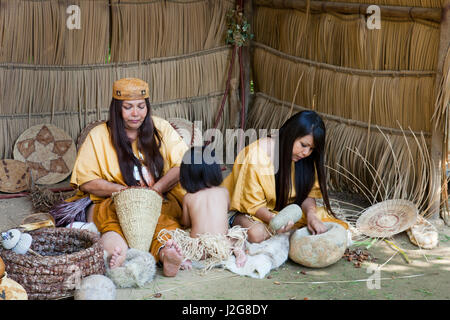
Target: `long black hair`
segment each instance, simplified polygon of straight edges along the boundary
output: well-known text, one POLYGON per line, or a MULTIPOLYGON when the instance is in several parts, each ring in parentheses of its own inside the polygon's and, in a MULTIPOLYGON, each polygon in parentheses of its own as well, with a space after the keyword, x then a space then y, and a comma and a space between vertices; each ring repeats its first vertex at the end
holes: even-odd
POLYGON ((312 153, 307 157, 299 160, 295 162, 295 183, 296 197, 295 204, 301 205, 311 191, 315 181, 315 172, 317 171, 318 179, 325 206, 330 213, 334 215, 331 208, 327 191, 325 163, 325 146, 326 130, 323 121, 315 111, 307 110, 298 113, 287 120, 279 130, 278 145, 278 170, 275 175, 276 191, 276 203, 275 210, 279 211, 288 204, 289 194, 292 187, 291 171, 293 146, 295 141, 299 138, 311 134, 314 140, 314 147, 312 153))
POLYGON ((205 154, 206 145, 202 147, 193 147, 186 152, 180 166, 180 185, 189 193, 193 193, 208 188, 220 185, 223 180, 221 168, 215 159, 215 153, 213 149, 210 154, 205 154))
MULTIPOLYGON (((124 122, 122 116, 122 108, 123 100, 118 100, 113 98, 109 110, 109 119, 107 122, 113 144, 117 153, 120 169, 125 182, 129 186, 140 185, 134 176, 134 166, 137 166, 142 180, 147 185, 142 173, 142 165, 140 161, 134 154, 132 149, 132 145, 126 133, 124 122)), ((137 141, 138 150, 143 154, 145 165, 156 181, 161 177, 164 165, 164 161, 159 150, 161 143, 161 135, 155 127, 151 117, 151 109, 149 100, 147 97, 145 101, 147 109, 147 113, 141 126, 139 127, 137 141)))

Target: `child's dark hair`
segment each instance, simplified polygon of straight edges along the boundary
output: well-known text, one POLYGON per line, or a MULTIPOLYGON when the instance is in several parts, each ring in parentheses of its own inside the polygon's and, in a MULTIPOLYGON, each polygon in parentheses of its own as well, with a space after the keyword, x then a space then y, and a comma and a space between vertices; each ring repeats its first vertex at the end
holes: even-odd
POLYGON ((206 146, 201 147, 193 147, 184 154, 180 169, 180 185, 189 193, 194 193, 203 189, 220 185, 223 180, 221 168, 215 159, 215 154, 214 150, 209 154, 204 154, 206 146))

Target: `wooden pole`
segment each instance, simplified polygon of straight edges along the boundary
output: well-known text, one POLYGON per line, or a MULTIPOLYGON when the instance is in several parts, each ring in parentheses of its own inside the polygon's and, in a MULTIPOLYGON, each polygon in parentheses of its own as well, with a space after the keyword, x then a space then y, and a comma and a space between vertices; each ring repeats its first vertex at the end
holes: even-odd
MULTIPOLYGON (((400 6, 394 6, 378 5, 382 17, 400 18, 421 19, 433 21, 439 23, 441 20, 441 8, 435 8, 410 7, 400 6)), ((310 10, 313 12, 334 12, 346 14, 367 14, 367 8, 372 4, 345 3, 326 1, 311 0, 310 3, 310 10)), ((290 9, 305 10, 307 6, 308 1, 302 0, 254 0, 254 6, 263 6, 280 9, 290 9)))
MULTIPOLYGON (((251 94, 250 90, 251 90, 250 86, 251 74, 251 46, 250 44, 242 48, 242 54, 244 74, 244 98, 245 103, 244 108, 244 118, 245 120, 243 129, 245 130, 247 123, 249 105, 251 105, 251 94)), ((244 5, 244 14, 246 18, 251 27, 253 26, 253 0, 245 0, 244 5)))
MULTIPOLYGON (((444 128, 440 124, 433 121, 432 129, 431 154, 432 164, 434 167, 434 175, 430 187, 434 189, 436 193, 434 199, 432 199, 431 207, 430 211, 433 219, 438 219, 439 217, 441 198, 441 187, 443 174, 442 165, 443 158, 447 147, 444 142, 444 128)), ((445 57, 450 46, 450 0, 445 0, 443 5, 440 29, 440 42, 438 52, 438 56, 437 73, 435 83, 435 96, 437 96, 441 80, 445 73, 450 72, 449 70, 443 70, 445 57)))

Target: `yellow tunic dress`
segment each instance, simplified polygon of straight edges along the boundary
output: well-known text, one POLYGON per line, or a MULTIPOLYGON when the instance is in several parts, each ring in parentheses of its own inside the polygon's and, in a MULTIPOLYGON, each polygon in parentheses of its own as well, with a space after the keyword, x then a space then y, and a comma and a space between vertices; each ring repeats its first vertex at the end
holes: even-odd
MULTIPOLYGON (((100 233, 111 231, 117 232, 126 240, 121 229, 114 205, 111 197, 103 198, 90 194, 86 194, 79 190, 80 186, 92 180, 101 179, 122 185, 126 185, 120 170, 117 154, 111 140, 106 123, 97 126, 90 131, 78 153, 70 182, 73 187, 78 189, 77 195, 67 201, 73 201, 89 195, 94 204, 94 221, 100 233)), ((159 132, 162 139, 160 151, 164 161, 163 176, 172 168, 180 166, 184 153, 189 149, 181 137, 166 120, 152 116, 155 127, 159 132)), ((167 194, 167 201, 163 201, 162 210, 155 232, 150 251, 158 261, 157 253, 162 244, 156 238, 161 229, 173 230, 179 227, 178 219, 182 213, 182 202, 185 192, 178 182, 167 194)), ((132 145, 133 151, 138 158, 139 153, 136 140, 132 145)))
MULTIPOLYGON (((254 142, 242 150, 238 155, 233 166, 232 172, 224 179, 222 185, 228 189, 230 196, 230 210, 233 210, 250 215, 255 221, 262 221, 254 216, 260 208, 265 207, 275 214, 278 212, 274 210, 276 204, 275 171, 274 165, 264 149, 260 147, 259 140, 254 142)), ((321 221, 325 221, 336 222, 348 228, 346 223, 331 216, 324 207, 317 207, 317 215, 321 221)), ((316 178, 313 187, 308 196, 311 198, 322 198, 319 184, 316 172, 316 178)), ((291 203, 295 202, 296 192, 294 182, 287 202, 291 203)), ((300 221, 295 224, 296 229, 307 225, 306 215, 303 215, 300 221)), ((294 174, 294 162, 292 162, 292 181, 295 181, 294 174)))

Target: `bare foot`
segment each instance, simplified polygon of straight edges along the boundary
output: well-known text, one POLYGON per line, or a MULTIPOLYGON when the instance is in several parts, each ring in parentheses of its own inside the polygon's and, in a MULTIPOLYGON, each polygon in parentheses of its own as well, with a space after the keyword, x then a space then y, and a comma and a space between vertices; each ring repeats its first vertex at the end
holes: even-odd
POLYGON ((180 268, 182 270, 191 270, 192 268, 192 261, 190 260, 184 260, 181 265, 180 268))
POLYGON ((174 277, 177 273, 180 268, 183 261, 183 256, 181 250, 177 244, 170 238, 166 243, 164 248, 160 252, 160 259, 163 265, 163 274, 168 277, 174 277))
POLYGON ((244 251, 245 250, 239 249, 235 249, 233 252, 236 258, 235 262, 237 267, 240 268, 244 266, 247 260, 247 257, 244 251))
POLYGON ((111 257, 110 262, 109 264, 111 269, 113 269, 121 266, 125 260, 126 256, 126 254, 121 251, 123 250, 119 247, 116 247, 111 257))

